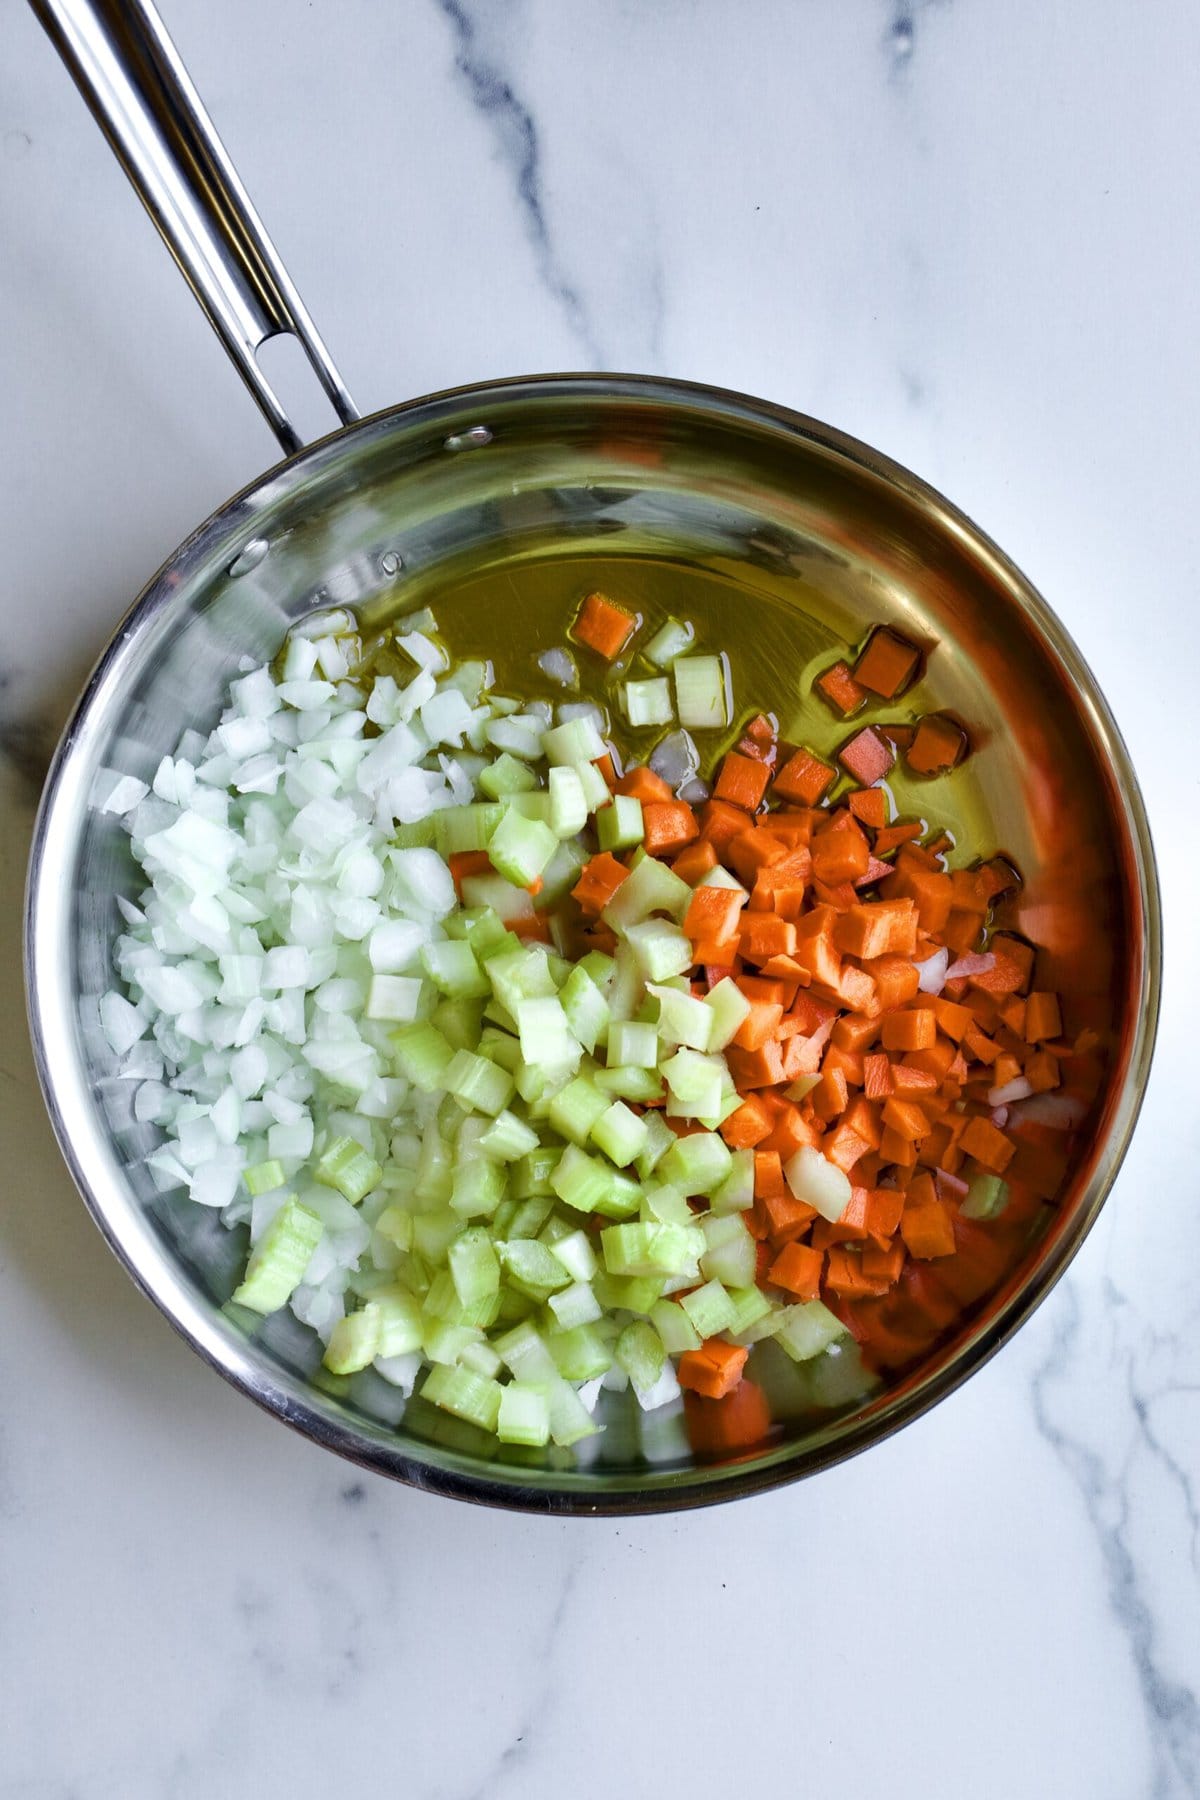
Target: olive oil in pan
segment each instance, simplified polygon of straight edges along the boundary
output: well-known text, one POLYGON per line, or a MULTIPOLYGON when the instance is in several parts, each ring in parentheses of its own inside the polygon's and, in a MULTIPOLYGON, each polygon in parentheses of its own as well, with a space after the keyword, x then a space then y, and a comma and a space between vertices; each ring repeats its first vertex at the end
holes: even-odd
MULTIPOLYGON (((492 663, 497 691, 523 698, 594 700, 607 708, 617 749, 625 761, 644 761, 671 725, 632 730, 623 717, 620 683, 661 673, 639 651, 668 617, 693 623, 696 653, 723 653, 728 664, 734 713, 727 731, 694 733, 703 775, 711 778, 723 752, 736 742, 747 721, 759 712, 775 715, 782 739, 806 746, 832 762, 841 746, 865 724, 912 724, 937 705, 937 648, 916 685, 897 702, 880 702, 848 720, 835 715, 812 683, 838 657, 854 657, 876 621, 865 598, 858 638, 846 642, 844 597, 832 601, 790 569, 784 574, 712 557, 701 564, 660 554, 569 551, 526 553, 485 569, 443 563, 404 592, 403 612, 427 606, 434 612, 438 634, 454 659, 475 658, 492 663), (611 666, 568 636, 581 599, 596 589, 639 615, 643 623, 625 655, 611 666), (579 689, 567 691, 538 668, 538 658, 550 649, 568 648, 579 670, 579 689)), ((927 820, 954 839, 949 865, 964 866, 999 849, 969 757, 959 768, 934 779, 914 777, 900 759, 886 781, 898 818, 927 820)), ((402 628, 403 613, 376 606, 362 618, 367 641, 391 624, 402 628)))

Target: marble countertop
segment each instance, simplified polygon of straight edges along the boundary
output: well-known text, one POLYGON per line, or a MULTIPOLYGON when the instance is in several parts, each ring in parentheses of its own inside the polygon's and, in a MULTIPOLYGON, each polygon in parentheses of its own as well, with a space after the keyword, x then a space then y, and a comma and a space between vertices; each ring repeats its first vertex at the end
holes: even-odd
POLYGON ((0 64, 0 338, 7 347, 1 492, 0 781, 3 787, 0 1111, 8 1175, 0 1211, 0 1581, 0 1800, 198 1800, 370 1790, 426 1800, 542 1800, 548 1796, 823 1792, 932 1800, 1168 1800, 1200 1794, 1200 1352, 1194 1171, 1200 1118, 1185 1033, 1200 993, 1194 914, 1198 783, 1190 713, 1200 655, 1195 227, 1200 191, 1193 127, 1200 13, 1185 0, 986 6, 972 0, 594 0, 587 7, 539 0, 164 1, 167 20, 279 247, 361 405, 528 368, 613 367, 669 372, 768 395, 839 424, 927 475, 1005 544, 1067 622, 1109 696, 1146 788, 1165 888, 1168 985, 1155 1071, 1138 1135, 1106 1211, 1066 1279, 1007 1350, 933 1413, 866 1456, 795 1489, 700 1515, 611 1522, 555 1521, 475 1510, 362 1476, 281 1429, 204 1369, 106 1254, 60 1163, 38 1096, 23 1024, 18 949, 22 873, 39 778, 72 696, 127 600, 191 526, 274 457, 273 445, 26 8, 4 0, 7 52, 0 64))

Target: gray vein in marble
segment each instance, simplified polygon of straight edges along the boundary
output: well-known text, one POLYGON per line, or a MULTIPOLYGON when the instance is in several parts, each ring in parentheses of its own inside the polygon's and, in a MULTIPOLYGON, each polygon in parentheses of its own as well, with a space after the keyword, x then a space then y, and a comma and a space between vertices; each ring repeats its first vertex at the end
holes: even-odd
POLYGON ((606 362, 585 302, 561 266, 547 218, 543 188, 542 152, 536 120, 528 105, 519 96, 497 53, 484 42, 485 29, 497 16, 489 13, 476 17, 464 0, 436 0, 437 6, 454 31, 457 46, 454 60, 474 106, 492 125, 501 154, 512 173, 540 279, 561 308, 568 325, 582 347, 589 367, 601 368, 606 362))
POLYGON ((933 5, 948 5, 950 0, 890 0, 890 19, 884 35, 884 51, 887 58, 892 79, 896 80, 904 76, 910 65, 917 47, 919 15, 933 5))
POLYGON ((520 1793, 524 1785, 520 1773, 531 1753, 536 1750, 538 1730, 554 1698, 555 1651, 583 1565, 581 1560, 568 1568, 558 1599, 545 1627, 534 1662, 547 1671, 545 1681, 518 1723, 517 1730, 481 1781, 461 1796, 461 1800, 496 1800, 504 1784, 512 1777, 517 1777, 514 1792, 520 1793))
MULTIPOLYGON (((21 796, 33 805, 37 802, 52 758, 58 735, 57 727, 45 717, 11 718, 0 713, 0 758, 15 775, 21 796)), ((0 695, 6 684, 0 679, 0 695)))
MULTIPOLYGON (((1049 1354, 1032 1379, 1034 1421, 1039 1431, 1077 1485, 1103 1558, 1112 1613, 1126 1637, 1142 1697, 1154 1759, 1153 1800, 1174 1800, 1178 1796, 1200 1796, 1200 1704, 1193 1689, 1167 1676, 1159 1659, 1157 1626, 1129 1540, 1130 1504, 1124 1469, 1111 1469, 1099 1454, 1053 1418, 1047 1390, 1056 1379, 1070 1377, 1081 1335, 1081 1309, 1076 1287, 1067 1281, 1060 1286, 1059 1317, 1049 1354)), ((1192 1494, 1185 1478, 1189 1507, 1192 1494)))

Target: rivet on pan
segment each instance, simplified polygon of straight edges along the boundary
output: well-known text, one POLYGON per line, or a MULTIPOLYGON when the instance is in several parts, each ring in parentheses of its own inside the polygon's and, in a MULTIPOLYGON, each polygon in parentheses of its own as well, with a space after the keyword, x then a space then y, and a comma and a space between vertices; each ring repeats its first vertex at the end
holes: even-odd
POLYGON ((251 538, 227 568, 228 577, 235 579, 250 572, 259 566, 268 553, 270 546, 266 538, 251 538))
POLYGON ((452 452, 486 445, 492 441, 492 432, 488 427, 480 425, 471 428, 463 434, 453 434, 444 439, 444 449, 452 452))
POLYGON ((381 572, 388 577, 394 576, 403 568, 403 560, 399 553, 393 550, 387 550, 378 557, 378 565, 381 572))

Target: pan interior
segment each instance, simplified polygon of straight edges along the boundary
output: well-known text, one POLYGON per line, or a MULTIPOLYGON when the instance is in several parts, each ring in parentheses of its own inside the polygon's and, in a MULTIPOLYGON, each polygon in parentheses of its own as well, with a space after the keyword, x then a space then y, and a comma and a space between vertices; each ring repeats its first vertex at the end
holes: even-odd
POLYGON ((202 528, 152 583, 98 667, 47 790, 32 873, 31 994, 43 1074, 60 1138, 101 1225, 139 1280, 206 1355, 261 1401, 330 1445, 420 1483, 520 1505, 587 1509, 685 1504, 784 1479, 862 1446, 955 1385, 1053 1279, 1098 1207, 1135 1115, 1152 1029, 1153 941, 1144 825, 1122 748, 1076 651, 1019 576, 969 524, 909 476, 822 427, 731 396, 634 380, 549 378, 419 402, 340 434, 279 469, 202 528), (698 1465, 681 1432, 642 1416, 625 1395, 603 1395, 604 1432, 573 1455, 501 1448, 417 1399, 407 1404, 370 1370, 348 1382, 324 1375, 315 1337, 285 1312, 245 1336, 245 1315, 222 1310, 244 1264, 245 1238, 181 1196, 157 1194, 141 1161, 154 1135, 132 1118, 133 1083, 118 1081, 98 1025, 97 999, 112 983, 109 949, 120 922, 115 897, 139 888, 123 831, 88 805, 97 772, 111 768, 149 780, 186 725, 209 729, 242 657, 271 657, 291 622, 316 607, 353 605, 368 626, 432 602, 454 648, 493 657, 503 684, 537 692, 536 654, 560 640, 567 607, 588 586, 607 586, 675 613, 698 613, 731 654, 739 703, 776 710, 783 732, 828 752, 848 733, 807 697, 812 668, 883 621, 937 650, 907 708, 948 710, 970 724, 975 753, 964 769, 903 799, 980 851, 1006 851, 1026 878, 1004 921, 1043 947, 1038 978, 1106 1036, 1110 1069, 1062 1206, 1011 1281, 902 1390, 866 1392, 855 1359, 817 1378, 789 1364, 774 1375, 778 1437, 758 1455, 698 1465))

